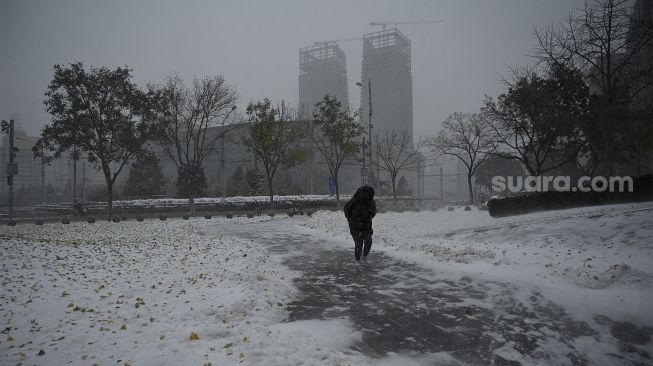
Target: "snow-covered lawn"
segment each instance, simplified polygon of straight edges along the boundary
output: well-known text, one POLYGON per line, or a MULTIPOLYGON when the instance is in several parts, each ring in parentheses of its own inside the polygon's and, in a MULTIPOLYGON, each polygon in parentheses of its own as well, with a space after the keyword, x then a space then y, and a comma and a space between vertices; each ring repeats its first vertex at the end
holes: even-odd
MULTIPOLYGON (((536 289, 549 299, 564 306, 577 319, 592 322, 595 315, 609 316, 614 320, 631 322, 644 326, 653 326, 653 223, 653 202, 592 207, 543 212, 496 219, 489 216, 487 212, 476 210, 465 212, 460 206, 454 211, 387 213, 377 215, 374 221, 374 250, 382 250, 388 254, 414 261, 433 269, 442 276, 459 276, 463 274, 485 280, 493 280, 515 284, 527 289, 536 289)), ((322 230, 352 247, 344 215, 340 212, 318 211, 306 221, 307 227, 322 230)))
MULTIPOLYGON (((255 243, 224 236, 215 228, 227 223, 227 218, 208 220, 202 219, 111 223, 101 222, 91 225, 83 223, 2 227, 0 233, 1 282, 0 301, 2 332, 0 343, 0 364, 5 365, 199 365, 252 364, 284 365, 291 361, 318 359, 328 360, 338 356, 323 339, 309 338, 289 325, 280 323, 286 316, 284 305, 294 297, 292 279, 295 274, 285 269, 255 243)), ((242 219, 228 220, 229 225, 240 225, 253 220, 274 220, 270 218, 242 219)))

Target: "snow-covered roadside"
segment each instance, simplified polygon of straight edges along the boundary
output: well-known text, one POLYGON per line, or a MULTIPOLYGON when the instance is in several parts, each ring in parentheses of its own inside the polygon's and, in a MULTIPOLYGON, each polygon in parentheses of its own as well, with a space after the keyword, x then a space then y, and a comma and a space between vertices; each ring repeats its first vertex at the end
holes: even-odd
POLYGON ((0 234, 1 281, 0 310, 3 331, 0 346, 0 364, 49 365, 210 365, 247 364, 285 365, 300 362, 308 364, 359 364, 360 355, 347 355, 337 350, 355 339, 356 333, 345 339, 341 335, 351 333, 348 323, 338 320, 308 323, 281 323, 286 316, 285 304, 293 299, 296 291, 292 285, 294 273, 281 266, 257 243, 221 235, 215 227, 221 225, 240 225, 253 221, 219 219, 202 219, 134 222, 58 225, 2 227, 0 234), (307 329, 324 328, 323 337, 307 337, 307 329))
MULTIPOLYGON (((464 275, 518 285, 527 297, 533 288, 550 300, 563 305, 577 319, 592 321, 594 315, 603 315, 618 320, 653 326, 653 313, 650 309, 653 291, 653 203, 641 203, 581 208, 558 211, 552 211, 495 219, 483 211, 464 212, 460 207, 455 211, 388 213, 378 215, 374 222, 374 248, 404 259, 409 259, 431 268, 444 276, 457 276, 464 275)), ((344 246, 352 246, 345 219, 341 212, 319 211, 306 220, 307 227, 323 231, 341 240, 344 246)))
MULTIPOLYGON (((113 201, 114 208, 139 208, 162 207, 186 207, 188 204, 188 199, 182 198, 159 198, 157 199, 147 199, 117 200, 113 201)), ((233 197, 203 197, 195 198, 194 201, 197 206, 211 205, 236 206, 255 203, 263 205, 269 203, 269 196, 235 196, 233 197)), ((276 195, 273 200, 278 203, 290 204, 294 202, 314 202, 331 203, 335 202, 335 197, 330 195, 276 195)), ((36 205, 36 207, 62 207, 69 208, 70 204, 49 204, 45 205, 36 205)), ((106 207, 106 202, 87 202, 87 206, 106 207)), ((341 199, 348 199, 352 195, 340 195, 341 199)))

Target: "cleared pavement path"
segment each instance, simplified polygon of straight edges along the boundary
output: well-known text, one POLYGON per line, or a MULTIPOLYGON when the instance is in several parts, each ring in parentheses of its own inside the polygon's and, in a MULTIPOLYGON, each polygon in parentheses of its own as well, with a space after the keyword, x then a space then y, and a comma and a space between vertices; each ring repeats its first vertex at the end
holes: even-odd
MULTIPOLYGON (((373 358, 383 357, 391 353, 420 356, 443 352, 450 356, 452 364, 495 365, 520 365, 519 359, 540 360, 542 364, 561 364, 582 365, 589 364, 586 356, 575 348, 574 341, 580 337, 597 337, 596 331, 584 323, 571 319, 562 308, 548 301, 535 291, 528 295, 529 303, 518 302, 513 295, 514 289, 511 284, 477 280, 463 276, 454 281, 441 279, 433 272, 411 263, 392 258, 373 248, 368 265, 356 265, 353 260, 353 250, 337 249, 330 245, 319 235, 312 236, 306 228, 299 228, 301 221, 297 219, 276 219, 272 221, 223 228, 226 234, 255 240, 271 252, 284 256, 283 264, 291 269, 302 273, 294 282, 301 292, 300 299, 286 306, 290 313, 287 321, 347 318, 362 335, 361 341, 353 345, 353 349, 373 358), (553 340, 560 345, 545 353, 541 348, 542 340, 553 340), (487 298, 491 288, 494 297, 487 298), (279 225, 279 220, 284 220, 284 225, 279 225)), ((649 343, 653 329, 640 328, 633 324, 613 322, 609 319, 601 319, 607 332, 617 339, 621 347, 620 353, 614 355, 614 364, 649 364, 651 355, 634 346, 649 343)))

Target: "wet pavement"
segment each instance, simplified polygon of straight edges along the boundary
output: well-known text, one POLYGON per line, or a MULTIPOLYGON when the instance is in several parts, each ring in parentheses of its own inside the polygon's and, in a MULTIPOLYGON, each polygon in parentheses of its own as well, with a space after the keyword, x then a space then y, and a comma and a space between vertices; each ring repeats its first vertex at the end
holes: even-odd
MULTIPOLYGON (((300 293, 300 299, 287 305, 290 321, 316 319, 348 319, 363 338, 351 348, 373 358, 384 357, 391 353, 411 356, 445 353, 452 359, 452 364, 493 365, 522 365, 517 360, 536 360, 542 364, 589 365, 588 357, 576 348, 575 341, 582 337, 591 337, 598 341, 604 337, 614 337, 621 350, 611 355, 614 364, 649 365, 653 363, 645 345, 650 348, 653 329, 626 323, 614 322, 604 317, 596 320, 603 328, 597 330, 584 323, 571 319, 561 307, 547 300, 533 290, 524 304, 513 295, 516 290, 511 284, 473 279, 464 275, 455 280, 441 279, 432 271, 408 262, 398 260, 373 249, 368 264, 362 265, 354 263, 352 250, 340 249, 326 243, 324 237, 307 235, 305 230, 291 230, 286 224, 282 227, 272 221, 246 225, 247 229, 227 229, 226 234, 252 239, 265 246, 271 253, 283 255, 283 265, 302 273, 294 282, 300 293), (544 349, 543 344, 552 342, 556 344, 555 349, 544 349)), ((289 220, 290 225, 300 225, 299 220, 289 220)))

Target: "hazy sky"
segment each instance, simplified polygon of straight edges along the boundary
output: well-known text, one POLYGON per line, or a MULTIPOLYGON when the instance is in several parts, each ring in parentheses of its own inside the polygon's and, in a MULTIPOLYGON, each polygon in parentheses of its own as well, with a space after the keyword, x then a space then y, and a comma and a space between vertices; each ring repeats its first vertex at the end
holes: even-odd
MULTIPOLYGON (((495 95, 501 89, 500 75, 505 74, 510 66, 531 64, 533 60, 527 56, 534 47, 533 29, 563 20, 572 8, 580 7, 582 0, 535 0, 339 1, 270 1, 236 0, 232 1, 76 0, 39 1, 27 0, 0 0, 0 118, 8 119, 12 113, 20 113, 23 127, 29 134, 37 134, 49 117, 43 106, 43 94, 52 74, 53 64, 81 61, 87 65, 117 67, 127 65, 133 68, 136 83, 161 83, 167 75, 176 71, 189 82, 193 76, 221 74, 239 91, 242 108, 250 101, 267 97, 296 104, 298 99, 298 49, 316 41, 360 36, 380 28, 368 26, 370 21, 415 20, 443 20, 440 24, 399 25, 399 29, 409 37, 412 43, 413 99, 415 134, 434 134, 445 117, 454 112, 476 112, 480 106, 484 94, 495 95)), ((360 78, 362 41, 341 42, 347 57, 350 103, 352 108, 358 108, 360 93, 355 83, 360 78)))

